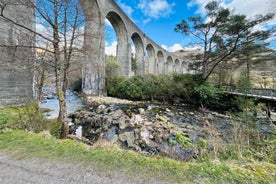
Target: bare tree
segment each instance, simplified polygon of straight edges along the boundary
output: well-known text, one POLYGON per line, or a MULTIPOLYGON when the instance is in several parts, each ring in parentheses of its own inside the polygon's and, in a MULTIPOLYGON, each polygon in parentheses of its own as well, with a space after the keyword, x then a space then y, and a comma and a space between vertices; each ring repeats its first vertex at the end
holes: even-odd
MULTIPOLYGON (((59 102, 59 114, 58 119, 61 123, 61 139, 67 135, 68 131, 66 120, 67 115, 66 110, 66 99, 67 79, 70 66, 72 62, 72 58, 74 58, 76 53, 79 53, 81 47, 78 47, 81 37, 81 29, 85 23, 81 8, 77 0, 36 0, 36 3, 32 0, 0 0, 0 17, 6 21, 36 36, 36 45, 29 45, 19 44, 14 47, 27 47, 35 49, 39 49, 44 52, 43 56, 47 55, 47 65, 53 67, 55 78, 55 85, 59 102), (12 16, 5 11, 12 6, 20 6, 34 10, 36 15, 35 27, 29 27, 19 23, 15 19, 20 17, 12 16)), ((45 63, 40 65, 45 67, 45 63)), ((42 63, 46 61, 41 59, 42 63)))

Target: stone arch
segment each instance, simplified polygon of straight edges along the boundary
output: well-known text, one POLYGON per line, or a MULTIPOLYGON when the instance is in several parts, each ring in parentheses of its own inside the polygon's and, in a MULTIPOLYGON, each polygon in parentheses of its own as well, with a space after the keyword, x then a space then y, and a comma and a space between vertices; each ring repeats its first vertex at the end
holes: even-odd
POLYGON ((148 68, 147 66, 148 70, 148 73, 154 74, 156 70, 155 54, 155 52, 154 47, 150 44, 148 44, 146 48, 146 52, 147 60, 148 68))
POLYGON ((157 65, 156 63, 157 67, 156 65, 157 71, 156 73, 159 74, 163 74, 164 72, 164 55, 162 51, 158 51, 157 56, 157 65))
POLYGON ((168 56, 166 62, 166 72, 167 74, 172 73, 173 73, 174 69, 173 71, 173 60, 171 56, 168 56))
POLYGON ((135 56, 137 68, 137 72, 135 73, 140 74, 144 74, 145 72, 144 54, 144 50, 143 43, 141 36, 137 33, 133 33, 131 37, 132 40, 134 44, 136 54, 135 52, 135 56))
POLYGON ((181 73, 185 74, 186 72, 187 74, 186 66, 186 62, 184 61, 182 61, 181 66, 181 73))
POLYGON ((116 60, 120 63, 122 70, 120 74, 121 75, 129 76, 130 70, 130 66, 128 54, 129 52, 129 47, 127 43, 128 43, 127 35, 127 31, 126 26, 122 19, 116 12, 112 11, 109 11, 111 12, 107 13, 106 17, 113 27, 116 33, 117 39, 116 60))
POLYGON ((83 46, 83 50, 85 50, 83 63, 82 68, 82 90, 84 94, 91 95, 106 95, 105 88, 105 53, 104 20, 106 20, 102 17, 99 5, 97 0, 89 0, 91 1, 83 0, 79 0, 85 19, 84 37, 83 46))
POLYGON ((179 59, 175 59, 174 66, 174 72, 179 73, 181 73, 181 68, 179 59))

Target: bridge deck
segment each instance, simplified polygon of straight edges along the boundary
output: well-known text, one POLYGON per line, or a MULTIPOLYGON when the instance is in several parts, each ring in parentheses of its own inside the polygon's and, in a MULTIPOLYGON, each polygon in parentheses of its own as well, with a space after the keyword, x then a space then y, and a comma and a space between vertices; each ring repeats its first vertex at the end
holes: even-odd
POLYGON ((226 93, 234 95, 237 95, 249 97, 262 99, 267 100, 276 101, 276 95, 275 97, 272 93, 271 96, 264 95, 260 94, 244 93, 232 91, 227 91, 226 93))

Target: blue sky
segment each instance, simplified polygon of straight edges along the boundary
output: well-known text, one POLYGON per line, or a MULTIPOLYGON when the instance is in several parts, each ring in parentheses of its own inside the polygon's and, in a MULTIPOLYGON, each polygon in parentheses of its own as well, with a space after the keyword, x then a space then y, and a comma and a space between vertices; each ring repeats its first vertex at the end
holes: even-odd
MULTIPOLYGON (((175 51, 183 48, 185 49, 194 47, 196 41, 191 37, 182 35, 179 33, 174 32, 174 26, 183 19, 187 19, 189 16, 200 15, 204 15, 204 7, 210 0, 115 0, 125 12, 136 24, 149 37, 158 44, 170 51, 175 51)), ((276 12, 276 0, 219 0, 224 6, 234 10, 235 13, 244 14, 251 17, 257 14, 264 14, 272 11, 276 12)), ((107 42, 107 50, 112 50, 116 45, 116 37, 113 35, 111 27, 106 26, 107 42)), ((276 24, 276 19, 275 19, 269 23, 272 24, 276 24)))

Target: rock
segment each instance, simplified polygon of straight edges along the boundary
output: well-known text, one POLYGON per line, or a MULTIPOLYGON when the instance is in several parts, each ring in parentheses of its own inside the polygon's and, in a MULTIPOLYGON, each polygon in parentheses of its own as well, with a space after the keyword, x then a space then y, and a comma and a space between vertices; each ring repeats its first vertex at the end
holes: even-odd
POLYGON ((158 114, 156 115, 156 119, 162 121, 163 122, 167 122, 171 120, 166 116, 164 115, 162 116, 158 114))
POLYGON ((119 140, 125 143, 126 143, 129 148, 133 148, 138 151, 141 151, 141 148, 134 143, 136 139, 135 136, 134 132, 132 131, 130 132, 125 132, 121 134, 119 134, 119 140))
POLYGON ((153 123, 149 121, 147 121, 143 124, 146 126, 151 126, 153 123))
POLYGON ((135 115, 135 121, 138 122, 143 122, 143 119, 141 115, 135 115))
POLYGON ((167 112, 171 112, 171 110, 167 108, 164 110, 167 112))
POLYGON ((145 109, 141 108, 138 109, 140 115, 144 115, 145 113, 145 109))
MULTIPOLYGON (((176 110, 166 110, 164 113, 165 108, 157 107, 163 111, 153 112, 154 107, 149 107, 146 112, 143 108, 133 110, 133 108, 129 111, 129 115, 119 107, 115 105, 111 106, 100 106, 94 109, 86 111, 80 111, 70 115, 73 125, 69 128, 73 134, 78 126, 82 126, 84 135, 87 138, 94 141, 102 138, 114 143, 120 144, 128 148, 143 152, 148 155, 154 155, 158 154, 181 160, 191 160, 197 156, 199 150, 190 148, 181 148, 175 140, 175 136, 177 132, 186 133, 189 137, 192 143, 195 144, 201 139, 210 140, 218 137, 222 140, 229 141, 228 137, 232 136, 231 131, 233 127, 232 119, 228 119, 227 117, 217 113, 207 112, 203 114, 197 111, 191 112, 179 108, 176 110)), ((267 135, 268 135, 269 126, 273 125, 273 123, 268 124, 266 123, 262 126, 261 133, 267 135)))
POLYGON ((100 114, 102 114, 107 107, 104 105, 99 105, 97 109, 97 113, 100 114))
POLYGON ((124 114, 125 116, 124 110, 123 112, 120 108, 119 110, 116 110, 112 115, 111 113, 113 120, 117 120, 120 119, 124 114))
POLYGON ((105 138, 109 141, 113 143, 117 142, 119 138, 116 132, 116 128, 114 127, 112 127, 112 128, 108 130, 105 134, 105 138))
POLYGON ((89 140, 87 138, 75 136, 75 135, 70 134, 66 136, 68 137, 66 138, 73 140, 84 143, 88 145, 93 145, 93 143, 89 140))
POLYGON ((40 101, 40 103, 47 103, 47 102, 46 98, 41 98, 40 101))
POLYGON ((126 128, 127 126, 128 128, 128 126, 124 120, 120 121, 119 122, 119 128, 122 130, 126 128))
POLYGON ((202 119, 202 122, 201 120, 203 127, 210 127, 210 124, 208 120, 206 119, 202 119))
POLYGON ((145 128, 143 128, 140 133, 141 140, 145 142, 147 145, 149 142, 150 132, 145 128))

